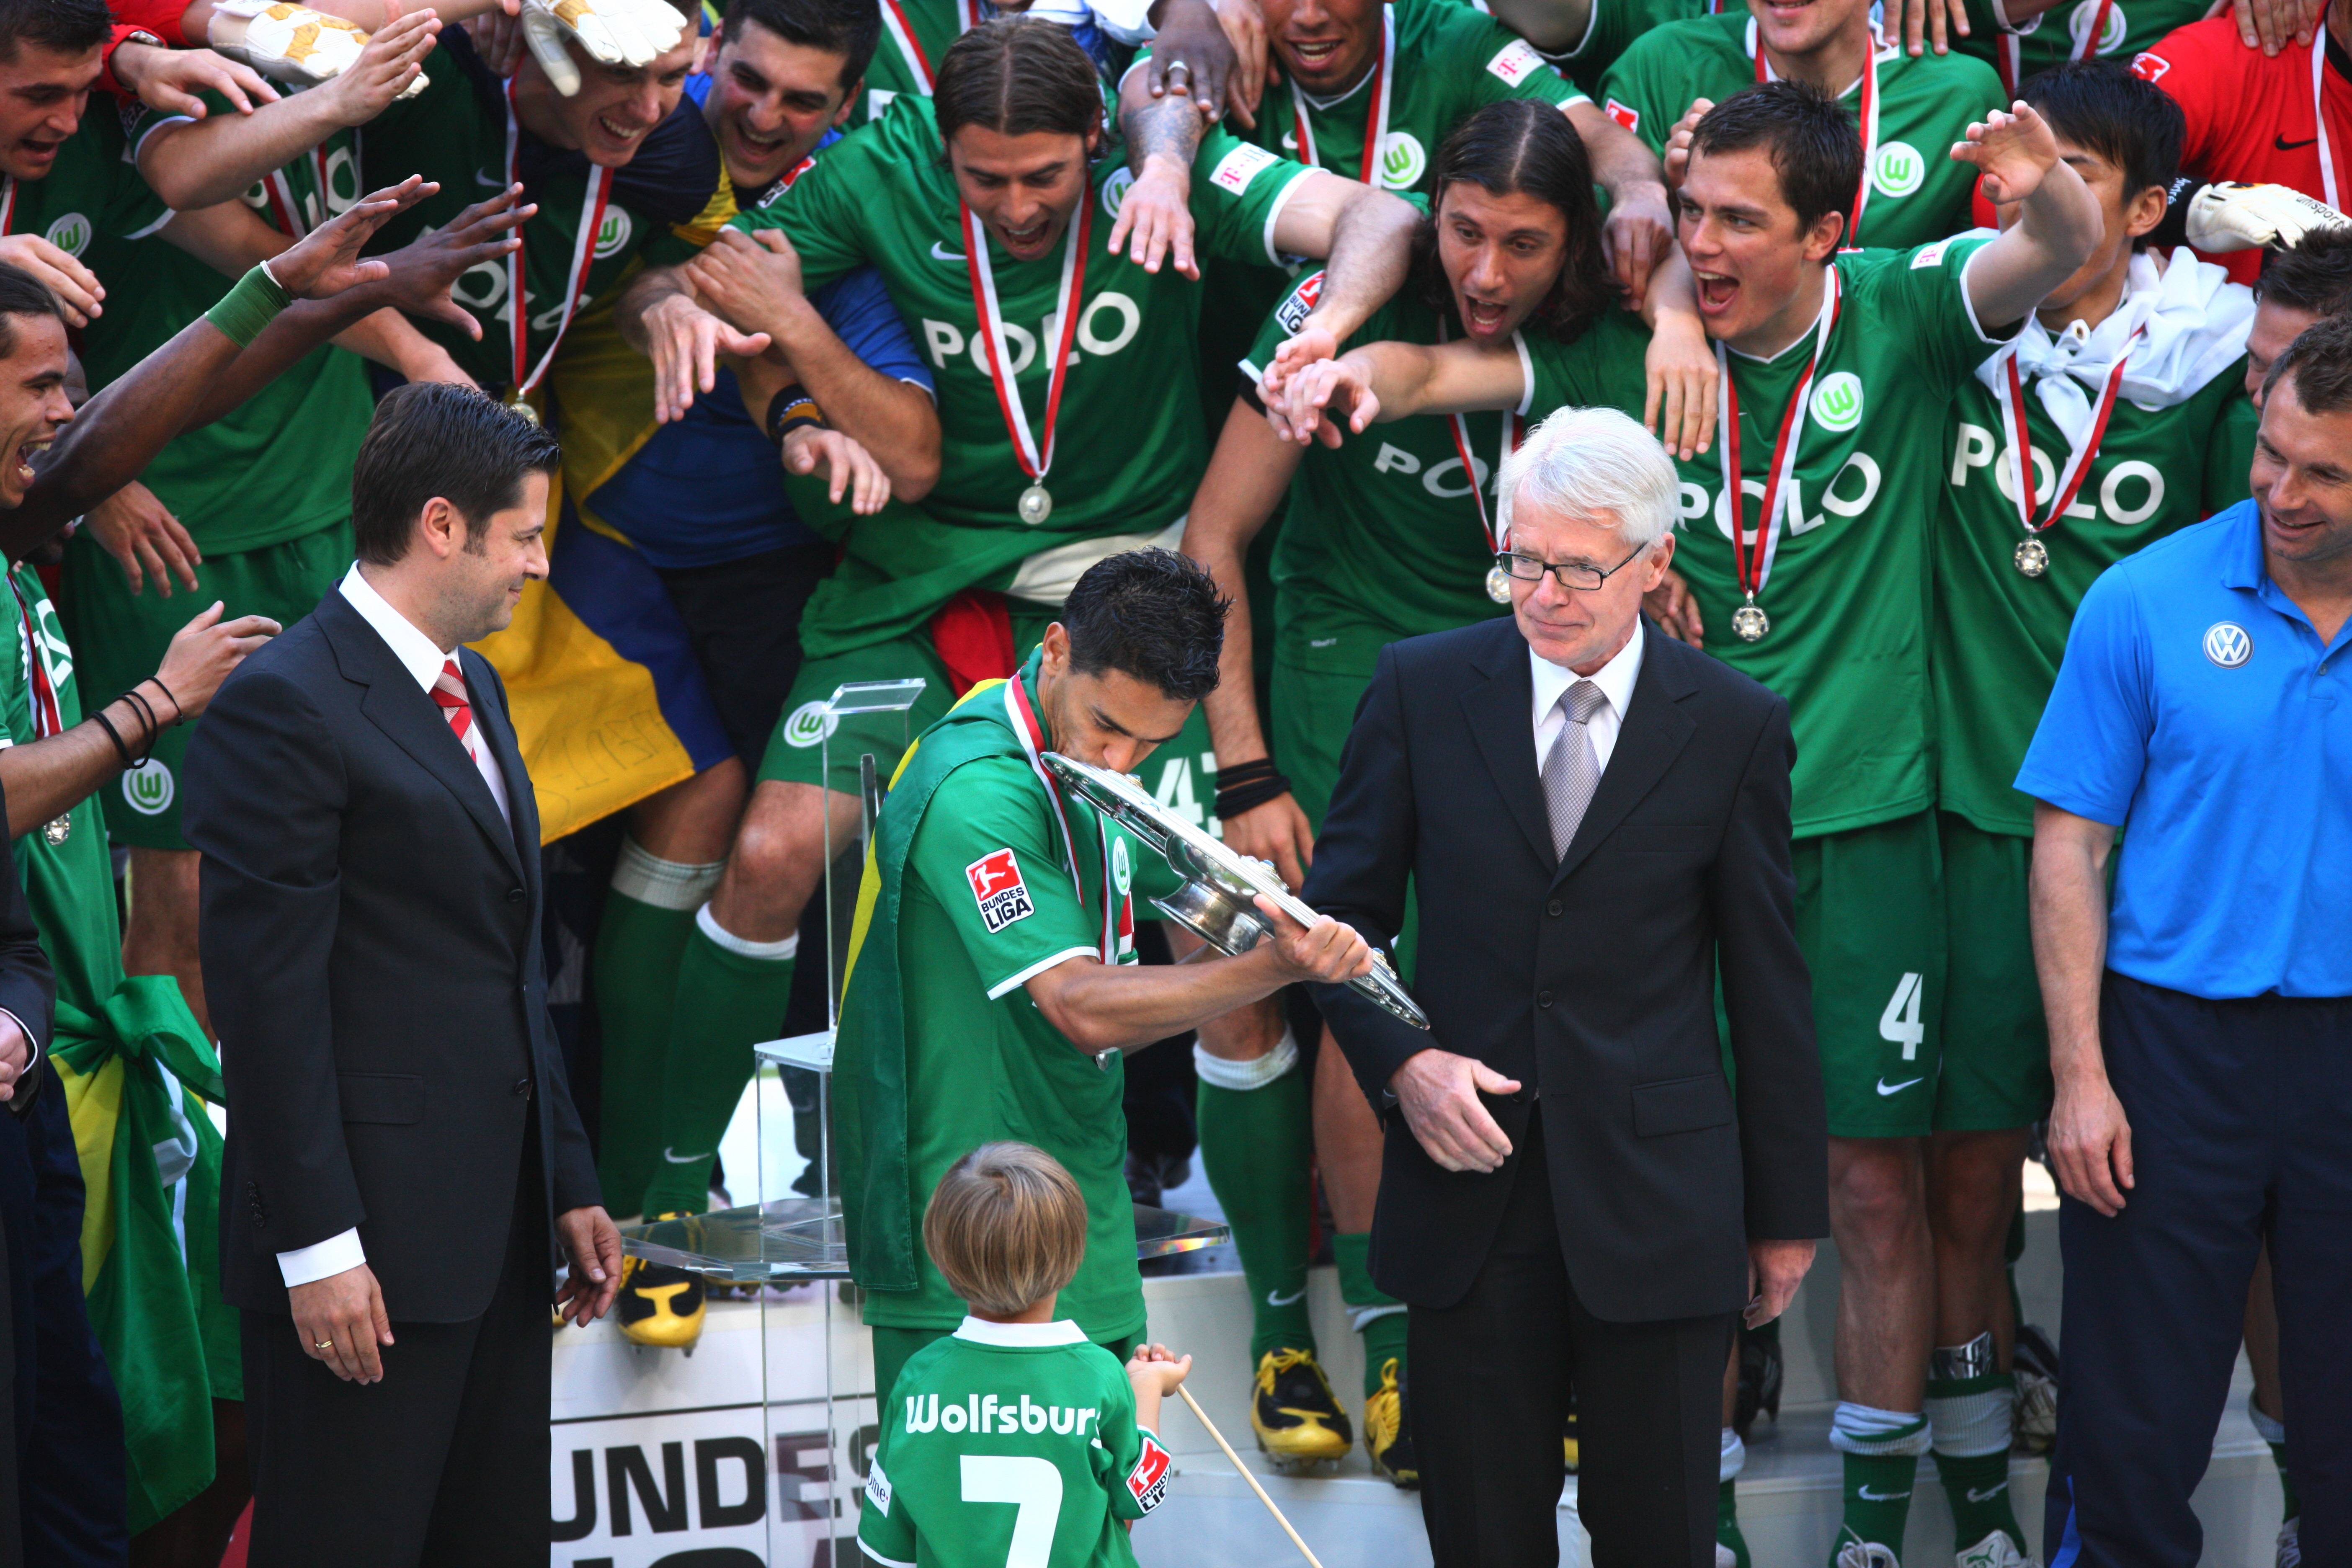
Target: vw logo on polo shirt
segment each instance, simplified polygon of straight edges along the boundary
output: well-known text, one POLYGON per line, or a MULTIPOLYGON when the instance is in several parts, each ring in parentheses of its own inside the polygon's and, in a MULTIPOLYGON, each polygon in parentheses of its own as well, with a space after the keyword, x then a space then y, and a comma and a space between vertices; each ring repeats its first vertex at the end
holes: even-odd
POLYGON ((2231 621, 2216 622, 2205 632, 2202 642, 2203 652, 2210 661, 2221 668, 2234 669, 2247 663, 2253 650, 2251 637, 2242 627, 2231 621))
POLYGON ((1853 373, 1841 371, 1823 378, 1815 390, 1811 401, 1811 413, 1814 422, 1825 430, 1842 431, 1853 428, 1861 420, 1864 402, 1863 384, 1853 373))

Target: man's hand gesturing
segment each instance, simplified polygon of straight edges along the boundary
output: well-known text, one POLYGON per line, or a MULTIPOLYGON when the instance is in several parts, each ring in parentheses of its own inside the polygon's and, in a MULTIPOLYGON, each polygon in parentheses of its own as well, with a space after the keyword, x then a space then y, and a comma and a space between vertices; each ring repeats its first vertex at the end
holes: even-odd
POLYGON ((1479 1099, 1480 1094, 1506 1095, 1517 1092, 1522 1086, 1477 1060, 1431 1047, 1413 1054, 1389 1080, 1412 1131, 1429 1156, 1445 1171, 1492 1173, 1513 1152, 1510 1142, 1479 1099))

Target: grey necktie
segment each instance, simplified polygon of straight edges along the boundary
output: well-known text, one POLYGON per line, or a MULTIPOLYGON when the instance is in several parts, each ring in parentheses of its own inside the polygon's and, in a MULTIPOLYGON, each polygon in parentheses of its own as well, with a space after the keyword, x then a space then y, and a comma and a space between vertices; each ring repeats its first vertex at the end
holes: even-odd
POLYGON ((1556 856, 1562 860, 1591 801, 1601 772, 1588 724, 1608 700, 1599 685, 1580 679, 1565 690, 1556 704, 1567 717, 1542 764, 1541 774, 1556 856))

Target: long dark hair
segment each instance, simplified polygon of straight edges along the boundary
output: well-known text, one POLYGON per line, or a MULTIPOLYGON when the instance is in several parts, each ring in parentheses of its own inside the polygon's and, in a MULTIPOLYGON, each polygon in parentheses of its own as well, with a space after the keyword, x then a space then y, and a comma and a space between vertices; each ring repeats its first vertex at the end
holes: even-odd
POLYGON ((1432 200, 1413 243, 1413 273, 1424 301, 1449 318, 1454 311, 1454 293, 1438 256, 1438 223, 1445 189, 1454 183, 1471 183, 1496 195, 1525 194, 1557 208, 1566 223, 1566 249, 1558 280, 1528 320, 1528 327, 1561 342, 1573 340, 1618 300, 1618 291, 1601 252, 1601 226, 1588 158, 1579 135, 1555 106, 1535 100, 1507 100, 1484 106, 1456 127, 1439 148, 1425 184, 1432 200))
POLYGON ((972 123, 1011 137, 1040 132, 1086 136, 1102 127, 1104 93, 1092 61, 1063 26, 1046 20, 1016 16, 992 20, 963 35, 948 49, 938 71, 933 102, 942 149, 961 126, 972 123))

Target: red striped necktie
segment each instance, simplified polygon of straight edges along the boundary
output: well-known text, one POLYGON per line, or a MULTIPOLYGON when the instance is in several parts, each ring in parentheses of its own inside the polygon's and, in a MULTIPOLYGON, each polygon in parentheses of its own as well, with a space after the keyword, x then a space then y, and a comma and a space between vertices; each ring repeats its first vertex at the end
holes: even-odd
POLYGON ((469 695, 457 661, 451 658, 446 661, 429 691, 433 700, 442 709, 453 732, 470 757, 477 754, 472 735, 472 719, 469 695))

